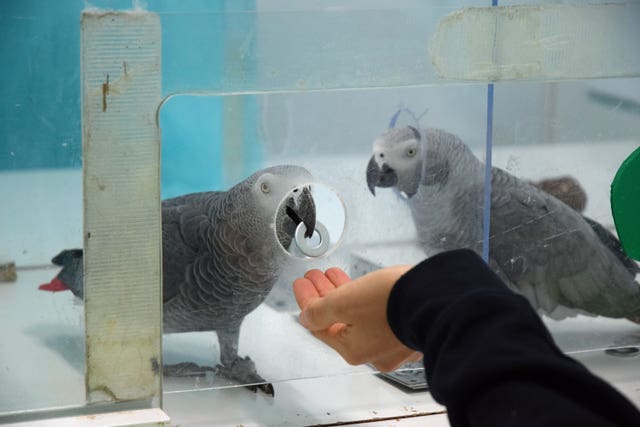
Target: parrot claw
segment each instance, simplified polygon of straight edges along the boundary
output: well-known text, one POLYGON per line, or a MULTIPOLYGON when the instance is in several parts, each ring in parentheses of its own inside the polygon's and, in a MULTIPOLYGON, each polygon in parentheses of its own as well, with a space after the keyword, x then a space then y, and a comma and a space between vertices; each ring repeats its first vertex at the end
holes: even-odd
POLYGON ((273 385, 269 383, 258 374, 255 368, 253 361, 248 357, 243 358, 237 357, 226 365, 216 365, 215 374, 240 384, 247 384, 245 387, 255 393, 259 390, 272 397, 274 397, 274 390, 273 385))
POLYGON ((275 394, 273 385, 270 383, 265 383, 263 384, 258 384, 245 386, 247 389, 255 393, 259 390, 268 395, 272 397, 274 397, 274 393, 275 394))
POLYGON ((255 393, 259 390, 273 398, 275 394, 273 385, 265 380, 257 374, 253 361, 248 357, 243 358, 237 357, 228 366, 218 365, 214 368, 209 366, 201 366, 192 362, 183 362, 175 364, 163 366, 163 375, 169 377, 206 377, 208 372, 239 384, 247 384, 245 387, 255 393))

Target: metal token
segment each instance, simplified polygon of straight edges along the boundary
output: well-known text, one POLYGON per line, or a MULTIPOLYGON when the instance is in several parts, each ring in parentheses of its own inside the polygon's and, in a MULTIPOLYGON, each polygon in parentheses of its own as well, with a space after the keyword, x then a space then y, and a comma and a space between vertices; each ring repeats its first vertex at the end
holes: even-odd
POLYGON ((330 247, 330 237, 327 229, 322 223, 316 222, 314 233, 318 235, 320 242, 314 246, 311 245, 311 239, 305 238, 305 233, 307 232, 307 228, 305 224, 301 222, 298 225, 295 232, 295 242, 299 250, 305 255, 311 257, 318 257, 324 255, 330 247))

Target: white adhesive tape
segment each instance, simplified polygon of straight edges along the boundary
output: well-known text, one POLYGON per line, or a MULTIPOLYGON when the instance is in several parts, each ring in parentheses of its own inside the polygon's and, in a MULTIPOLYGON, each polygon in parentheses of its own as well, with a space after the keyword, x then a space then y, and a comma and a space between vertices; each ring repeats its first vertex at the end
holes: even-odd
POLYGON ((554 79, 574 79, 640 76, 640 50, 637 46, 640 39, 640 2, 590 5, 567 5, 515 6, 475 8, 464 8, 446 16, 440 21, 429 47, 432 63, 439 76, 448 79, 484 81, 554 79))

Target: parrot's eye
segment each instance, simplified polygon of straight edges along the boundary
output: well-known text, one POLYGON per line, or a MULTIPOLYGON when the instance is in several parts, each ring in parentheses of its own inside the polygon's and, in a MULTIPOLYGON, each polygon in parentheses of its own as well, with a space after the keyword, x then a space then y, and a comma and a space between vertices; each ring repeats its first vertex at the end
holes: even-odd
POLYGON ((260 187, 262 192, 266 194, 270 192, 270 187, 268 183, 264 182, 262 182, 260 187))
POLYGON ((416 154, 416 149, 414 148, 409 148, 407 151, 407 156, 412 157, 416 154))

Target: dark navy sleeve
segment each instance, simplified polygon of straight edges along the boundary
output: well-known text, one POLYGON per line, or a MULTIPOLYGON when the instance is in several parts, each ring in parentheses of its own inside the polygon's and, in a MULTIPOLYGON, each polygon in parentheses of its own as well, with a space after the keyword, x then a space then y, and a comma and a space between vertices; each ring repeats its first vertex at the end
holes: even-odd
POLYGON ((478 255, 469 250, 457 250, 439 254, 420 263, 401 277, 392 290, 387 307, 388 321, 393 331, 404 344, 423 353, 427 380, 434 399, 446 406, 452 426, 640 426, 640 413, 634 405, 607 383, 590 373, 583 365, 564 355, 556 345, 541 320, 526 299, 509 290, 478 255))

